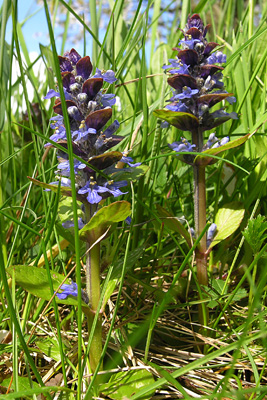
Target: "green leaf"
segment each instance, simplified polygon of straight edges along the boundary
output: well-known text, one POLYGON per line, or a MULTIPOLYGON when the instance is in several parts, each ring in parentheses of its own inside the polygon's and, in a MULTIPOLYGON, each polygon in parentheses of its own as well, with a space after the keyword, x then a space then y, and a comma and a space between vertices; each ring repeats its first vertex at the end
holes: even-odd
POLYGON ((177 218, 165 209, 159 205, 158 204, 156 205, 157 209, 157 210, 165 225, 171 230, 178 233, 182 236, 183 236, 187 243, 189 247, 191 247, 191 243, 190 236, 187 230, 177 218))
POLYGON ((181 130, 186 131, 191 131, 199 127, 199 119, 192 114, 183 112, 177 112, 169 110, 156 110, 153 112, 155 116, 166 121, 170 124, 181 130))
MULTIPOLYGON (((224 281, 220 279, 212 279, 211 286, 212 287, 207 287, 205 288, 211 299, 208 303, 207 306, 210 308, 214 308, 219 304, 221 304, 226 301, 230 294, 228 296, 227 294, 229 287, 229 285, 226 286, 226 291, 225 288, 225 281, 224 281), (223 299, 222 295, 224 295, 223 299)), ((239 288, 232 299, 231 303, 236 302, 246 297, 247 297, 247 291, 243 288, 239 288)))
MULTIPOLYGON (((20 376, 17 377, 18 381, 18 387, 19 391, 22 391, 30 389, 39 389, 40 387, 38 383, 34 381, 33 380, 30 384, 29 378, 20 376)), ((11 378, 7 378, 2 381, 1 384, 2 387, 8 388, 10 384, 11 378)), ((12 391, 15 389, 14 386, 14 379, 12 379, 11 387, 12 391)))
POLYGON ((256 219, 251 220, 250 219, 246 228, 243 232, 243 234, 246 240, 249 244, 254 254, 254 255, 259 252, 262 245, 267 236, 265 232, 267 229, 267 222, 265 216, 258 215, 256 219))
POLYGON ((113 227, 117 223, 126 219, 131 213, 131 206, 129 202, 125 201, 119 201, 106 206, 101 208, 91 219, 79 232, 81 239, 85 241, 94 241, 100 238, 107 230, 110 226, 113 227))
POLYGON ((215 218, 215 223, 217 226, 217 233, 212 242, 209 248, 213 247, 228 237, 237 230, 241 223, 244 216, 245 210, 243 204, 239 202, 231 202, 233 203, 226 204, 223 208, 219 209, 215 218))
MULTIPOLYGON (((15 274, 15 279, 17 284, 30 293, 42 299, 47 300, 51 300, 51 293, 47 273, 48 272, 44 269, 27 265, 16 265, 10 267, 6 269, 7 272, 12 278, 14 270, 15 274)), ((51 271, 51 277, 53 285, 53 289, 55 290, 59 287, 62 282, 64 277, 60 274, 54 271, 51 271)), ((68 296, 66 299, 62 300, 55 296, 56 302, 62 304, 74 305, 77 306, 79 301, 73 296, 68 296)), ((68 279, 64 282, 67 284, 70 284, 72 280, 68 279)), ((83 301, 82 303, 83 306, 88 307, 83 301)), ((59 289, 59 294, 61 291, 59 289)))
POLYGON ((216 162, 217 160, 211 157, 208 157, 208 155, 217 155, 225 151, 239 146, 244 143, 249 139, 250 135, 251 134, 247 134, 247 135, 227 143, 221 147, 208 149, 202 152, 202 154, 197 156, 194 161, 194 164, 204 166, 216 162))
MULTIPOLYGON (((141 389, 148 386, 154 382, 153 375, 145 369, 139 370, 133 370, 122 372, 117 373, 112 375, 108 383, 101 386, 100 391, 111 399, 118 400, 125 400, 130 399, 132 395, 136 394, 141 389)), ((146 400, 151 399, 154 393, 154 389, 143 396, 139 398, 142 400, 146 400)))
POLYGON ((110 176, 112 180, 117 181, 128 180, 135 181, 139 179, 145 174, 146 174, 150 167, 146 165, 142 165, 138 167, 128 168, 119 168, 110 176))
POLYGON ((61 359, 59 344, 56 338, 51 337, 40 341, 35 341, 36 346, 47 356, 51 358, 56 361, 60 361, 61 359))

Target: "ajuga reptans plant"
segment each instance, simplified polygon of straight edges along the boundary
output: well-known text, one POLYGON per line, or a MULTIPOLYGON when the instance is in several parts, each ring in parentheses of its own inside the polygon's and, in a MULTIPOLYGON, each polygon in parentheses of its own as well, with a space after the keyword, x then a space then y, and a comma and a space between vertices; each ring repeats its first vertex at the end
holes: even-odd
MULTIPOLYGON (((88 307, 82 307, 87 316, 90 331, 100 300, 100 241, 105 230, 113 224, 129 218, 130 212, 130 204, 125 201, 113 202, 108 206, 100 207, 105 199, 112 196, 117 197, 125 193, 120 189, 128 185, 128 181, 116 177, 123 172, 114 167, 118 161, 128 164, 127 169, 127 177, 131 176, 131 172, 137 164, 132 164, 133 160, 125 154, 119 151, 111 151, 110 149, 119 143, 124 138, 115 134, 121 124, 116 120, 106 126, 112 116, 112 106, 117 102, 114 94, 106 93, 103 89, 104 83, 111 84, 117 80, 113 71, 102 71, 96 68, 96 72, 92 74, 93 68, 89 56, 81 57, 74 48, 62 56, 58 56, 64 93, 64 99, 60 98, 60 93, 53 89, 49 90, 46 99, 56 98, 53 109, 57 115, 51 118, 51 126, 54 131, 47 146, 61 145, 63 149, 57 151, 58 163, 56 174, 57 180, 45 186, 47 190, 57 191, 59 182, 61 194, 71 197, 71 189, 69 151, 67 143, 67 136, 62 107, 62 102, 65 101, 67 110, 71 134, 74 162, 75 186, 77 198, 82 204, 83 217, 79 219, 80 238, 86 242, 87 249, 86 256, 86 290, 82 290, 81 298, 88 307)), ((100 313, 97 323, 89 354, 91 370, 94 372, 99 362, 102 349, 102 322, 100 313)), ((69 284, 64 283, 57 294, 58 300, 64 300, 69 296, 78 297, 78 287, 74 281, 69 284)), ((64 224, 65 228, 73 226, 73 222, 69 221, 64 224)))
MULTIPOLYGON (((227 149, 235 147, 244 142, 247 138, 230 142, 228 136, 219 140, 214 132, 209 134, 208 140, 204 144, 204 132, 212 130, 230 119, 238 119, 236 112, 227 112, 223 106, 215 111, 211 110, 216 104, 224 100, 231 104, 237 100, 225 90, 223 80, 223 68, 222 64, 226 62, 226 57, 221 51, 216 49, 219 45, 214 42, 208 42, 206 38, 209 26, 204 26, 203 22, 198 13, 188 17, 187 25, 182 31, 184 37, 174 49, 177 53, 176 58, 169 60, 170 64, 162 67, 168 73, 168 84, 172 87, 173 96, 168 100, 164 110, 155 110, 156 116, 165 120, 163 126, 170 124, 183 131, 191 131, 191 141, 181 137, 179 141, 169 144, 170 148, 179 153, 182 161, 192 166, 194 173, 194 218, 195 226, 194 233, 197 238, 204 231, 206 224, 206 187, 205 174, 206 166, 216 161, 212 156, 218 154, 227 149), (197 156, 193 152, 202 153, 197 156), (184 152, 191 153, 180 155, 184 152)), ((203 235, 196 250, 197 277, 200 284, 208 285, 207 262, 208 249, 216 232, 216 226, 214 222, 210 227, 208 233, 203 235)))

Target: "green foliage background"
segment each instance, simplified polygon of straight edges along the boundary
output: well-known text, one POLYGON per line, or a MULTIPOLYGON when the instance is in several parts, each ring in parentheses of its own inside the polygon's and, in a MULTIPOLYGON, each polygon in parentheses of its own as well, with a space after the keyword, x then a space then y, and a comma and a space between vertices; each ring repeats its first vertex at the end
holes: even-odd
MULTIPOLYGON (((119 134, 126 137, 117 148, 129 151, 136 162, 141 161, 145 174, 131 185, 123 199, 132 203, 132 226, 120 224, 102 244, 103 297, 105 302, 105 364, 107 369, 145 367, 149 373, 135 375, 142 383, 138 390, 128 383, 130 399, 152 398, 153 394, 163 389, 190 399, 192 393, 211 399, 234 398, 263 399, 266 392, 266 241, 264 236, 254 253, 242 234, 248 223, 259 215, 266 216, 266 119, 267 2, 263 1, 220 0, 193 2, 141 1, 134 3, 134 12, 127 14, 129 2, 118 0, 106 3, 90 1, 84 12, 90 14, 89 25, 73 11, 71 2, 59 1, 40 2, 46 9, 47 22, 52 27, 59 12, 65 23, 59 51, 64 52, 71 18, 75 18, 84 39, 84 55, 91 55, 94 67, 115 70, 118 81, 107 90, 117 95, 122 107, 116 107, 112 116, 121 122, 119 134), (197 320, 198 293, 202 291, 196 283, 190 238, 184 239, 180 232, 193 225, 192 170, 171 153, 166 144, 190 135, 175 128, 163 129, 152 111, 163 108, 171 93, 161 66, 174 56, 173 47, 177 46, 182 33, 176 29, 185 25, 188 14, 196 11, 211 27, 208 40, 221 44, 228 57, 224 74, 226 89, 237 97, 237 102, 228 108, 239 113, 239 120, 225 123, 215 130, 218 138, 228 135, 232 141, 250 133, 250 139, 242 146, 230 150, 219 161, 208 168, 207 216, 211 223, 234 203, 238 203, 244 212, 233 230, 215 243, 209 258, 210 287, 205 290, 211 295, 209 338, 203 338, 197 320), (104 18, 106 25, 104 40, 100 42, 100 28, 104 18), (181 361, 182 351, 187 352, 188 357, 181 361), (92 42, 92 55, 86 52, 92 42), (172 363, 165 354, 174 356, 172 363), (204 357, 198 357, 199 351, 204 351, 204 357)), ((83 261, 84 248, 76 231, 73 235, 62 227, 61 221, 72 211, 76 219, 80 204, 66 202, 58 193, 47 192, 31 183, 27 176, 49 183, 54 180, 54 172, 57 161, 54 150, 45 151, 43 147, 50 135, 49 120, 53 114, 52 103, 43 98, 56 79, 55 48, 41 45, 37 60, 31 61, 22 29, 24 22, 17 20, 17 8, 20 2, 4 0, 0 16, 0 104, 0 233, 1 237, 0 332, 12 332, 12 341, 0 345, 0 362, 2 386, 6 389, 11 379, 14 392, 2 398, 34 398, 50 378, 45 373, 53 366, 62 373, 64 398, 80 398, 84 387, 85 349, 84 320, 81 304, 59 306, 54 299, 49 303, 34 296, 15 283, 12 265, 27 265, 30 273, 31 265, 46 270, 52 299, 53 291, 53 272, 62 275, 62 279, 72 270, 70 277, 84 285, 83 261), (33 351, 37 352, 39 358, 50 357, 46 370, 33 361, 33 351), (45 78, 37 74, 34 67, 39 59, 46 65, 45 78), (12 42, 6 43, 7 20, 12 20, 12 42), (8 353, 12 362, 12 373, 5 368, 4 357, 8 353), (10 80, 15 63, 19 65, 20 73, 15 81, 10 80), (28 99, 29 85, 34 89, 34 99, 28 99), (26 104, 27 112, 22 112, 21 104, 26 104), (45 345, 37 347, 41 337, 45 345), (47 337, 57 338, 48 344, 47 337)), ((113 399, 110 387, 125 378, 113 372, 113 377, 103 388, 103 393, 113 399)), ((86 388, 85 398, 93 398, 94 386, 92 381, 86 388)), ((229 213, 225 222, 230 226, 236 216, 229 213)), ((262 231, 250 226, 249 232, 262 231)), ((56 390, 45 396, 53 398, 56 390)), ((52 28, 49 39, 54 41, 52 28)), ((136 379, 132 372, 130 382, 136 379)), ((52 385, 58 388, 61 381, 52 385)))

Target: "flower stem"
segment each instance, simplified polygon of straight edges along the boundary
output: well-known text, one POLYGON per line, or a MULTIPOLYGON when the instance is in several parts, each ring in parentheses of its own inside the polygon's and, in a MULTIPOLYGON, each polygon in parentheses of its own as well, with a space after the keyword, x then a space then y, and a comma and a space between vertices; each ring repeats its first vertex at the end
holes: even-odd
MULTIPOLYGON (((204 229, 206 225, 206 187, 205 166, 199 165, 193 165, 194 177, 194 209, 195 231, 197 238, 204 229)), ((207 258, 206 254, 207 246, 206 242, 207 238, 205 233, 201 239, 197 248, 196 253, 197 279, 199 284, 207 286, 208 285, 207 262, 207 258)), ((196 146, 196 151, 202 151, 203 145, 203 133, 201 130, 197 130, 192 133, 192 141, 196 146)), ((208 309, 203 302, 199 307, 199 321, 201 325, 207 325, 209 316, 208 315, 208 309)))
MULTIPOLYGON (((91 309, 91 313, 87 313, 88 329, 89 333, 91 331, 95 315, 99 304, 100 298, 100 243, 96 243, 92 248, 86 255, 86 280, 87 292, 89 299, 91 309)), ((94 333, 93 339, 90 347, 89 356, 90 366, 93 374, 95 371, 97 366, 98 366, 101 355, 102 349, 102 319, 100 314, 97 318, 97 322, 94 333)), ((85 207, 86 222, 90 221, 91 218, 96 210, 96 206, 92 205, 89 205, 85 207)), ((92 237, 91 239, 88 239, 86 246, 87 250, 92 246, 97 239, 92 237)), ((102 370, 102 364, 99 369, 102 370)))

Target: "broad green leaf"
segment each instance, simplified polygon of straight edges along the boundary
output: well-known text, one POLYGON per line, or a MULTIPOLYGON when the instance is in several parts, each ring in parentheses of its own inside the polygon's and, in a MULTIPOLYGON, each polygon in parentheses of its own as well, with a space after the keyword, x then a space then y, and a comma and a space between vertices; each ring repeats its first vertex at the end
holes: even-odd
MULTIPOLYGON (((215 307, 219 304, 226 301, 230 294, 228 296, 227 294, 229 287, 229 285, 226 286, 226 292, 225 289, 225 281, 224 281, 220 279, 213 279, 211 283, 211 287, 206 287, 206 291, 209 295, 211 299, 209 303, 206 305, 210 308, 214 308, 215 307), (221 296, 224 295, 224 297, 221 296)), ((240 300, 246 297, 247 297, 247 291, 243 288, 239 288, 232 299, 232 303, 240 300)))
MULTIPOLYGON (((45 300, 51 300, 51 293, 47 273, 45 269, 35 267, 27 265, 16 265, 10 267, 6 269, 7 272, 12 278, 14 270, 15 276, 16 284, 20 286, 27 291, 35 296, 45 300)), ((51 271, 51 277, 53 284, 53 289, 57 290, 64 278, 62 275, 54 271, 51 271)), ((74 305, 78 306, 78 300, 72 296, 68 296, 66 299, 62 300, 55 296, 57 303, 63 304, 74 305)), ((63 283, 70 284, 71 282, 70 278, 63 283)), ((88 307, 83 301, 82 303, 83 306, 88 307)), ((59 294, 61 291, 59 289, 59 294)))
POLYGON ((169 110, 165 110, 163 109, 161 110, 156 110, 153 112, 155 116, 162 119, 166 121, 170 124, 181 130, 186 131, 191 131, 199 127, 199 122, 198 118, 193 115, 189 113, 181 112, 177 112, 169 110))
MULTIPOLYGON (((153 375, 145 369, 139 370, 131 370, 123 372, 113 373, 108 383, 101 386, 101 391, 111 399, 118 400, 123 400, 130 399, 132 395, 136 394, 141 389, 154 383, 153 375)), ((146 400, 150 399, 154 393, 154 389, 143 396, 139 398, 142 400, 146 400)))
POLYGON ((187 230, 178 219, 174 216, 168 211, 159 205, 157 203, 156 207, 160 217, 162 218, 162 222, 171 230, 175 232, 177 232, 182 236, 183 236, 187 243, 189 247, 191 247, 191 243, 190 236, 187 230))
MULTIPOLYGON (((21 392, 22 391, 30 389, 36 389, 40 388, 39 384, 37 382, 33 381, 30 383, 29 379, 26 377, 19 376, 17 377, 18 381, 18 388, 21 392)), ((1 384, 2 387, 8 388, 10 384, 11 378, 7 378, 2 381, 1 384)), ((13 392, 14 389, 14 379, 12 379, 11 385, 10 387, 13 392)))
POLYGON ((47 338, 43 340, 39 341, 35 341, 36 346, 47 356, 51 358, 56 361, 60 361, 61 359, 59 345, 58 341, 55 338, 51 337, 52 338, 47 338))
POLYGON ((241 223, 243 219, 245 211, 243 204, 239 202, 231 202, 233 203, 226 204, 223 208, 219 209, 215 218, 215 223, 217 226, 217 233, 212 242, 209 248, 213 247, 228 237, 237 230, 241 223))
POLYGON ((235 140, 229 142, 222 146, 217 148, 213 148, 203 151, 202 154, 197 156, 194 161, 194 164, 204 166, 212 163, 217 161, 217 160, 211 157, 207 157, 210 155, 217 155, 225 151, 239 146, 244 143, 249 139, 250 135, 251 134, 248 134, 244 136, 235 140))
POLYGON ((91 219, 79 232, 81 239, 85 241, 94 241, 100 238, 107 230, 110 226, 113 227, 117 223, 126 219, 131 213, 131 206, 129 202, 125 201, 119 201, 106 206, 101 208, 91 219))

